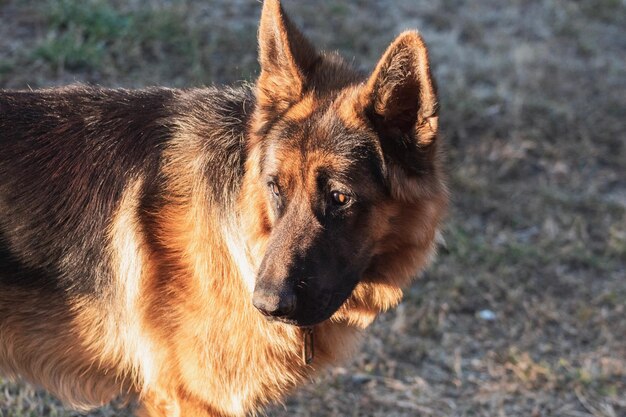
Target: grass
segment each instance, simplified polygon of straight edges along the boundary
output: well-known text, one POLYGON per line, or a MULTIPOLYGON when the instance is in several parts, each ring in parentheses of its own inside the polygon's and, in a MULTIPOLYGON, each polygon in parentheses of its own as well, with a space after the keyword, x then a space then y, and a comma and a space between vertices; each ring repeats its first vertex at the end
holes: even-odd
MULTIPOLYGON (((428 43, 441 97, 442 138, 448 149, 448 166, 453 203, 444 233, 449 249, 410 290, 399 308, 381 316, 369 332, 361 352, 351 362, 338 367, 267 413, 270 417, 347 416, 379 417, 440 416, 626 416, 626 348, 623 341, 626 331, 626 217, 625 155, 626 69, 622 60, 626 53, 626 3, 618 0, 559 0, 462 2, 458 0, 332 1, 303 2, 284 0, 286 9, 317 45, 339 50, 363 69, 370 69, 395 35, 405 28, 418 28, 428 43), (482 320, 478 311, 493 310, 495 320, 482 320)), ((255 0, 176 1, 66 0, 57 1, 9 0, 0 3, 0 88, 42 87, 77 81, 132 87, 148 85, 193 86, 253 79, 257 72, 255 39, 259 5, 255 0)), ((51 397, 26 385, 0 382, 0 416, 74 416, 51 397)), ((107 406, 89 416, 130 415, 107 406)))
POLYGON ((197 71, 199 58, 197 53, 199 40, 197 31, 191 26, 187 25, 184 9, 178 6, 170 6, 164 9, 150 8, 139 10, 124 10, 102 0, 89 0, 82 2, 64 0, 48 2, 43 9, 45 17, 43 22, 48 29, 48 35, 32 50, 31 59, 41 59, 56 71, 96 71, 100 68, 105 68, 109 71, 124 73, 132 72, 137 63, 156 62, 164 56, 177 63, 171 69, 182 67, 197 71))
POLYGON ((56 68, 66 68, 73 70, 83 68, 94 68, 101 64, 108 53, 107 48, 116 49, 115 44, 122 41, 130 35, 130 29, 133 25, 132 17, 117 12, 109 6, 101 2, 91 0, 79 3, 68 1, 55 2, 49 5, 48 18, 47 24, 50 28, 50 36, 41 43, 34 51, 34 58, 42 58, 56 68))

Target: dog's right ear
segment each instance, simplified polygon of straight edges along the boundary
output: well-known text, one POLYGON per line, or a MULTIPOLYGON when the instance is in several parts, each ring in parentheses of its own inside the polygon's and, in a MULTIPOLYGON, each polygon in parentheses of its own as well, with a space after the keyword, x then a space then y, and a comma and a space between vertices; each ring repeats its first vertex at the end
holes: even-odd
POLYGON ((286 16, 278 0, 265 0, 263 6, 259 29, 259 58, 261 69, 261 73, 257 83, 257 103, 262 110, 267 113, 278 114, 283 112, 291 105, 300 100, 306 90, 308 75, 318 59, 318 55, 313 46, 286 16))

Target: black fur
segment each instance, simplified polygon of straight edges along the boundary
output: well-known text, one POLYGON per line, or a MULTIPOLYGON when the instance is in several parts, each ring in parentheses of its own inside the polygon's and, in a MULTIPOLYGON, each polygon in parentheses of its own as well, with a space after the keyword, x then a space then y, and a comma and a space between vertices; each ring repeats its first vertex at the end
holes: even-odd
POLYGON ((243 136, 247 121, 246 106, 253 101, 249 88, 219 90, 215 89, 179 90, 156 88, 141 90, 106 89, 82 86, 35 91, 0 92, 0 284, 56 288, 71 292, 98 296, 109 283, 111 275, 110 268, 102 254, 106 252, 108 224, 127 185, 138 177, 145 178, 143 198, 146 209, 158 203, 160 169, 164 149, 182 124, 188 127, 190 140, 202 140, 206 156, 206 171, 216 203, 226 204, 224 190, 234 191, 243 172, 244 148, 243 136), (237 172, 239 176, 224 176, 223 172, 237 172))

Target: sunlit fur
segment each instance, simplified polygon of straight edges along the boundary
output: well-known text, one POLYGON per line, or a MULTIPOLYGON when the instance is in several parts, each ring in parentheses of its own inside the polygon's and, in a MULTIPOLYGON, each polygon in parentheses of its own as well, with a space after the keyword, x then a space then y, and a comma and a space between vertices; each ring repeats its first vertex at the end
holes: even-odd
MULTIPOLYGON (((399 304, 403 291, 432 258, 447 203, 437 132, 437 100, 424 43, 416 32, 405 32, 392 43, 368 78, 353 70, 337 54, 319 54, 287 18, 277 0, 265 0, 259 31, 261 74, 256 84, 235 88, 115 90, 78 86, 29 92, 0 92, 0 311, 0 371, 9 377, 26 379, 54 393, 69 406, 85 410, 120 397, 139 401, 139 417, 241 417, 280 399, 327 366, 350 357, 364 330, 378 314, 399 304), (303 329, 286 323, 267 320, 251 303, 260 267, 281 217, 271 206, 264 170, 278 170, 304 200, 317 194, 315 173, 321 168, 373 170, 352 184, 369 198, 366 213, 352 231, 368 241, 358 282, 340 307, 314 327, 315 355, 311 365, 303 363, 303 329), (303 130, 285 138, 292 126, 303 126, 303 130)), ((344 233, 336 247, 351 245, 351 233, 344 233)), ((275 259, 290 259, 290 248, 284 248, 275 259)), ((304 225, 287 224, 295 232, 304 225)))

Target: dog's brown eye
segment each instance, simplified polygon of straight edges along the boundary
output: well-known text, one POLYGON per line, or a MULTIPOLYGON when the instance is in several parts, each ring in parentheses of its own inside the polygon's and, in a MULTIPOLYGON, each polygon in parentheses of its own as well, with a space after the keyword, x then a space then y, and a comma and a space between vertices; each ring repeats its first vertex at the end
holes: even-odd
POLYGON ((273 182, 270 182, 268 185, 271 191, 276 197, 280 196, 280 190, 277 184, 273 182))
POLYGON ((342 206, 347 204, 350 200, 349 196, 339 191, 333 191, 332 194, 333 202, 338 205, 342 206))

